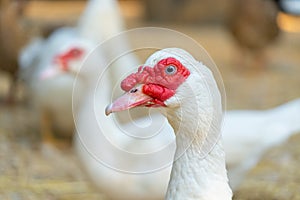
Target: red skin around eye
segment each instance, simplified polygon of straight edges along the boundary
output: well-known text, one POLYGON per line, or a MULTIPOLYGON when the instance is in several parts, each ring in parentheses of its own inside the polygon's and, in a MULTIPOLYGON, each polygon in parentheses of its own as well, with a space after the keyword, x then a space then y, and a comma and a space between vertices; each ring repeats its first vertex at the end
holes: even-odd
POLYGON ((123 80, 121 84, 121 88, 126 91, 128 91, 138 84, 147 84, 151 83, 160 85, 165 87, 169 89, 176 90, 185 80, 189 75, 190 74, 189 70, 182 65, 177 59, 170 57, 165 59, 164 59, 157 63, 153 68, 147 66, 143 67, 143 66, 139 67, 138 72, 130 75, 125 79, 123 80), (175 74, 169 75, 165 73, 165 68, 170 65, 174 65, 177 69, 177 72, 175 74))

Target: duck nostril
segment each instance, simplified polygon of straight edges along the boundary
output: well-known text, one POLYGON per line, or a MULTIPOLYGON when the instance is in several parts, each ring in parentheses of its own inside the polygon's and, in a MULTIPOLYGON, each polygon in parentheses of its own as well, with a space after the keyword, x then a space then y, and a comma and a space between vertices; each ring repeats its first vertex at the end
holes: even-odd
POLYGON ((138 91, 138 89, 133 89, 129 92, 132 93, 134 93, 138 91))

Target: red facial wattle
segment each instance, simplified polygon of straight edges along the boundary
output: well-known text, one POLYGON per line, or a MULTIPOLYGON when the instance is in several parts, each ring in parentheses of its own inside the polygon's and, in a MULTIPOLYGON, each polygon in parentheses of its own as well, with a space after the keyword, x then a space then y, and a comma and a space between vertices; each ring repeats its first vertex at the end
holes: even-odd
POLYGON ((170 98, 176 93, 176 89, 183 83, 190 73, 188 69, 182 65, 180 61, 172 57, 169 57, 158 62, 154 67, 144 66, 140 66, 137 73, 134 73, 130 75, 121 82, 121 88, 125 91, 129 91, 137 85, 139 84, 143 84, 142 92, 147 95, 153 98, 152 104, 145 105, 150 107, 157 106, 165 106, 164 101, 170 98))
POLYGON ((60 65, 60 69, 63 71, 69 71, 69 67, 68 63, 72 60, 80 59, 84 53, 84 51, 82 49, 75 47, 73 48, 72 48, 68 51, 65 53, 59 55, 55 57, 54 61, 59 63, 60 65))
POLYGON ((154 67, 144 66, 139 67, 138 72, 131 74, 127 77, 121 82, 121 87, 126 93, 122 96, 116 100, 106 108, 106 113, 107 115, 111 113, 128 109, 139 106, 154 107, 162 107, 166 106, 165 101, 171 97, 175 95, 177 89, 187 78, 191 72, 176 59, 171 57, 159 61, 154 67))
POLYGON ((164 101, 168 99, 174 95, 175 94, 175 90, 172 90, 160 85, 156 84, 148 83, 150 84, 145 84, 142 89, 142 92, 147 95, 151 97, 153 99, 151 102, 152 104, 145 105, 148 107, 152 107, 165 106, 164 101))
POLYGON ((81 48, 78 47, 74 47, 65 52, 57 55, 53 58, 52 63, 52 67, 50 67, 40 73, 39 78, 42 80, 44 80, 55 77, 63 73, 68 72, 72 72, 72 69, 70 69, 70 64, 69 62, 73 60, 77 60, 82 59, 82 57, 84 54, 84 50, 81 48))

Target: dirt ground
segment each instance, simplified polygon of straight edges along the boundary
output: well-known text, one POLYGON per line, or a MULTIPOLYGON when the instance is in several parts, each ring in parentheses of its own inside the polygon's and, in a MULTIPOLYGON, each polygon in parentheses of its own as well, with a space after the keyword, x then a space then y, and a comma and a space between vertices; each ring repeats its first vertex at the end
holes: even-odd
MULTIPOLYGON (((104 195, 97 191, 85 176, 76 157, 71 149, 59 150, 54 150, 50 147, 45 145, 41 147, 40 142, 38 123, 35 118, 36 114, 31 111, 26 104, 22 103, 12 107, 1 105, 0 109, 0 199, 7 200, 39 199, 60 200, 83 199, 98 200, 105 199, 104 195)), ((241 55, 239 47, 236 45, 233 39, 223 26, 218 25, 192 26, 180 26, 160 24, 151 24, 138 21, 129 21, 129 27, 132 28, 138 26, 162 26, 177 30, 190 36, 196 40, 205 47, 218 66, 223 78, 227 95, 227 109, 264 109, 272 107, 293 99, 300 97, 300 34, 282 32, 277 41, 266 49, 266 60, 264 65, 260 67, 255 66, 249 67, 238 64, 245 60, 245 55, 241 55)), ((0 94, 3 95, 7 89, 7 80, 5 75, 1 75, 0 84, 0 94)), ((298 136, 297 140, 300 141, 298 136)))
POLYGON ((235 192, 235 199, 244 200, 278 199, 283 200, 300 200, 299 184, 300 186, 299 180, 300 174, 299 170, 300 156, 300 150, 299 146, 300 136, 300 132, 298 134, 291 136, 288 141, 269 150, 257 165, 257 166, 250 171, 247 176, 245 181, 240 185, 238 191, 235 192))

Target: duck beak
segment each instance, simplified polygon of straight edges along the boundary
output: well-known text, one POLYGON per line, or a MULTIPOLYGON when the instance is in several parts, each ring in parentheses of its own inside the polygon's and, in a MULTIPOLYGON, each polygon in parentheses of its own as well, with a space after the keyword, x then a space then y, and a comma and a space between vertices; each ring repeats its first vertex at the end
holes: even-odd
POLYGON ((127 110, 131 108, 137 107, 140 106, 145 106, 152 103, 153 98, 143 93, 142 88, 143 90, 143 85, 141 85, 139 86, 134 88, 124 94, 109 105, 107 106, 105 110, 105 114, 108 115, 111 113, 116 112, 127 110))
POLYGON ((39 75, 39 79, 42 80, 46 80, 57 76, 63 73, 60 69, 52 67, 50 67, 40 73, 39 75))
POLYGON ((38 77, 39 77, 40 80, 45 80, 50 79, 59 75, 63 73, 63 71, 61 69, 60 64, 61 66, 61 62, 56 56, 52 61, 51 65, 50 65, 40 73, 38 77))

